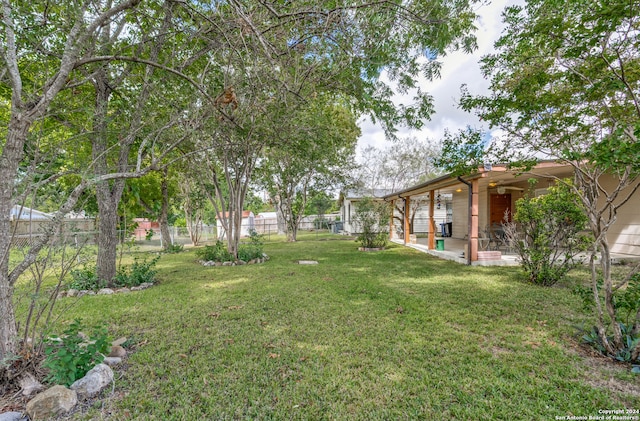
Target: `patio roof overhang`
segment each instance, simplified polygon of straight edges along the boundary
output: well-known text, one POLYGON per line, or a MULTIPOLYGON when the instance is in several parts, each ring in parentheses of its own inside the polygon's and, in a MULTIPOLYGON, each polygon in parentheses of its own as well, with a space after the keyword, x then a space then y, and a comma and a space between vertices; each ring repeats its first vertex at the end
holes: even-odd
MULTIPOLYGON (((458 177, 452 174, 447 174, 420 184, 381 197, 386 201, 395 201, 400 199, 404 200, 404 244, 410 244, 409 226, 409 203, 417 196, 429 195, 429 207, 430 223, 428 248, 433 250, 435 238, 434 199, 436 190, 438 194, 468 191, 468 226, 466 236, 468 240, 466 259, 469 265, 478 260, 478 252, 479 194, 481 189, 496 188, 500 195, 500 187, 524 191, 526 186, 526 180, 521 176, 554 179, 565 177, 572 173, 573 169, 571 165, 554 161, 543 161, 527 172, 514 172, 506 164, 492 165, 486 165, 478 169, 476 173, 462 177, 458 177)), ((393 211, 389 225, 393 228, 393 211)))
MULTIPOLYGON (((466 183, 477 179, 480 187, 507 186, 512 183, 523 180, 516 180, 517 173, 513 172, 506 164, 498 164, 479 168, 477 172, 460 178, 465 181, 463 182, 457 177, 452 174, 447 174, 420 184, 383 196, 383 199, 387 201, 401 199, 408 197, 424 195, 436 190, 440 193, 451 193, 462 188, 467 188, 466 183)), ((568 168, 573 169, 567 164, 554 161, 542 161, 532 169, 524 174, 533 176, 546 177, 551 179, 566 176, 569 174, 568 168)))
MULTIPOLYGON (((417 196, 428 193, 431 191, 438 190, 441 192, 446 193, 455 191, 462 184, 459 179, 451 174, 446 174, 446 175, 433 179, 421 184, 413 186, 397 192, 392 193, 383 197, 384 200, 395 200, 413 196, 417 196)), ((486 175, 483 173, 477 173, 469 176, 462 177, 463 180, 468 181, 476 179, 486 175)))

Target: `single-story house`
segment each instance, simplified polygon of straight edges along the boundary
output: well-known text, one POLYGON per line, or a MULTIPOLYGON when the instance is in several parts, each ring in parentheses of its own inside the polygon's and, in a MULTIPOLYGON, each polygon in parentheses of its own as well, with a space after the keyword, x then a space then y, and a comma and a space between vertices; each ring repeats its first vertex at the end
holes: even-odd
POLYGON ((134 231, 134 235, 136 240, 140 241, 145 239, 148 231, 160 232, 160 224, 156 221, 152 221, 146 218, 134 218, 133 220, 137 225, 134 231))
POLYGON ((340 216, 343 223, 343 232, 348 235, 359 234, 358 227, 353 222, 353 216, 355 213, 358 203, 368 196, 375 200, 384 201, 383 197, 393 192, 389 189, 355 189, 353 190, 349 190, 340 194, 340 202, 341 206, 340 211, 340 216))
MULTIPOLYGON (((248 210, 244 210, 242 213, 242 219, 240 235, 242 237, 246 237, 250 236, 251 231, 255 229, 255 217, 254 213, 248 210)), ((229 212, 223 213, 218 213, 216 220, 216 224, 218 236, 219 240, 220 239, 226 238, 226 232, 221 222, 221 218, 229 218, 229 212)))
MULTIPOLYGON (((341 203, 340 216, 342 221, 344 221, 343 228, 344 233, 349 235, 358 234, 358 227, 351 222, 359 201, 366 197, 371 197, 375 200, 384 200, 384 197, 393 193, 393 190, 387 189, 380 189, 370 190, 362 189, 360 190, 351 190, 346 192, 341 195, 341 203)), ((410 234, 424 234, 428 233, 429 223, 429 193, 413 197, 413 204, 409 205, 410 225, 410 234)), ((447 234, 447 223, 452 222, 452 195, 444 193, 435 197, 434 217, 436 222, 436 228, 441 233, 447 234)), ((400 197, 400 200, 394 201, 392 210, 394 218, 391 222, 390 229, 391 238, 401 238, 404 229, 402 221, 403 212, 398 209, 403 209, 404 205, 403 201, 400 197)))
MULTIPOLYGON (((436 226, 435 199, 438 195, 451 194, 451 238, 464 246, 460 248, 467 263, 471 264, 486 259, 482 242, 485 238, 485 231, 490 227, 503 222, 506 215, 509 220, 517 200, 527 194, 530 178, 538 179, 535 195, 544 194, 547 187, 554 184, 557 178, 573 178, 574 170, 571 165, 550 161, 542 161, 531 170, 524 174, 519 174, 510 170, 504 165, 487 165, 474 174, 463 177, 458 177, 448 174, 409 188, 385 195, 383 199, 393 203, 401 200, 405 206, 410 206, 411 200, 429 192, 430 228, 426 246, 428 250, 436 250, 436 236, 439 230, 436 226)), ((637 210, 640 206, 640 194, 636 194, 620 210, 615 224, 609 229, 608 238, 612 253, 621 256, 640 257, 640 214, 637 210)), ((601 185, 605 190, 616 184, 612 175, 601 180, 601 185)), ((402 243, 411 244, 409 233, 405 228, 402 243)), ((404 225, 409 227, 409 221, 405 220, 404 225)))

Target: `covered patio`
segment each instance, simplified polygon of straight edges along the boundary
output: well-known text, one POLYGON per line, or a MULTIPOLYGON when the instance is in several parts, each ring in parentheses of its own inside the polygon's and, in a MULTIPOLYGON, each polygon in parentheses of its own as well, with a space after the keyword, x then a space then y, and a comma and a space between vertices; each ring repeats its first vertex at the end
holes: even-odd
POLYGON ((392 204, 392 209, 399 205, 404 207, 402 226, 398 227, 394 224, 393 210, 390 219, 390 238, 392 242, 405 245, 428 253, 438 257, 470 265, 517 265, 518 261, 513 252, 500 236, 502 222, 511 220, 511 214, 517 200, 524 196, 529 188, 528 179, 533 178, 538 179, 534 194, 542 194, 559 178, 572 177, 572 168, 553 162, 542 162, 526 174, 516 174, 503 165, 487 166, 478 169, 477 173, 463 177, 457 177, 449 174, 383 197, 392 204), (412 200, 419 197, 427 201, 429 210, 428 231, 425 237, 421 238, 411 232, 410 210, 412 200), (438 198, 444 194, 452 195, 452 207, 451 218, 444 223, 435 219, 435 210, 438 198))
MULTIPOLYGON (((465 254, 466 249, 468 244, 467 240, 454 238, 448 238, 442 239, 444 242, 444 250, 432 249, 428 248, 428 240, 424 238, 418 238, 415 243, 406 244, 406 246, 442 259, 456 262, 462 264, 468 264, 465 254)), ((516 266, 520 264, 517 255, 513 254, 507 254, 501 253, 500 258, 482 259, 472 262, 472 266, 516 266)), ((396 238, 390 241, 396 244, 405 245, 403 241, 396 238)))

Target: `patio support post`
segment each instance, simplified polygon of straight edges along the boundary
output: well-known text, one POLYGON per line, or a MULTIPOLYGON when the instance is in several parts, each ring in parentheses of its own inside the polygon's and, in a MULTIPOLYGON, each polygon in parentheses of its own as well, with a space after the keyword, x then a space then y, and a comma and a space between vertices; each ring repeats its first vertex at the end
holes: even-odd
POLYGON ((410 196, 407 196, 404 200, 404 244, 410 244, 410 196))
POLYGON ((470 232, 470 246, 469 250, 470 254, 470 261, 478 261, 478 248, 479 202, 479 179, 474 179, 471 183, 471 187, 472 195, 470 212, 471 210, 471 216, 470 223, 471 221, 470 232))
MULTIPOLYGON (((472 239, 473 213, 474 205, 473 182, 468 182, 458 175, 457 179, 468 187, 468 231, 467 235, 468 239, 467 251, 466 256, 467 264, 471 266, 472 258, 473 242, 472 239)), ((477 202, 478 197, 477 192, 475 196, 476 209, 475 213, 476 225, 477 225, 477 208, 478 210, 477 202)), ((476 257, 477 261, 477 227, 476 228, 476 239, 475 243, 476 257)), ((476 192, 477 190, 477 180, 473 180, 476 182, 476 192)))
POLYGON ((394 223, 395 202, 395 200, 391 200, 390 203, 390 218, 389 235, 389 239, 392 240, 393 239, 394 223))
POLYGON ((434 208, 435 190, 431 190, 429 193, 429 222, 428 245, 428 249, 431 250, 435 249, 435 235, 436 227, 434 213, 434 208))

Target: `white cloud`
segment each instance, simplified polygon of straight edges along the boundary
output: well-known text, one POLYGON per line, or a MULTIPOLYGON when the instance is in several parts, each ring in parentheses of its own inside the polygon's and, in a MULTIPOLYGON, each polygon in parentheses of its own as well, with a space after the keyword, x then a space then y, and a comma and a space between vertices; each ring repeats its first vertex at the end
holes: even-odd
MULTIPOLYGON (((422 89, 434 97, 435 113, 420 131, 403 128, 399 129, 398 135, 402 137, 407 136, 414 136, 420 139, 440 140, 447 129, 452 132, 467 126, 487 129, 485 125, 481 123, 475 115, 465 112, 458 108, 458 101, 460 97, 460 88, 462 84, 467 84, 471 93, 478 94, 487 92, 490 82, 483 78, 480 68, 479 61, 481 57, 492 52, 494 43, 499 37, 504 27, 502 22, 501 13, 507 5, 522 4, 520 0, 497 0, 479 6, 477 10, 479 17, 477 24, 478 29, 476 33, 478 48, 473 54, 465 54, 461 52, 454 52, 440 58, 442 63, 441 78, 433 81, 422 80, 420 84, 422 89)), ((366 117, 359 122, 362 132, 358 145, 359 149, 369 145, 381 147, 388 143, 383 131, 379 125, 375 125, 366 117)), ((393 100, 398 104, 411 102, 411 93, 406 96, 398 96, 393 100)))

